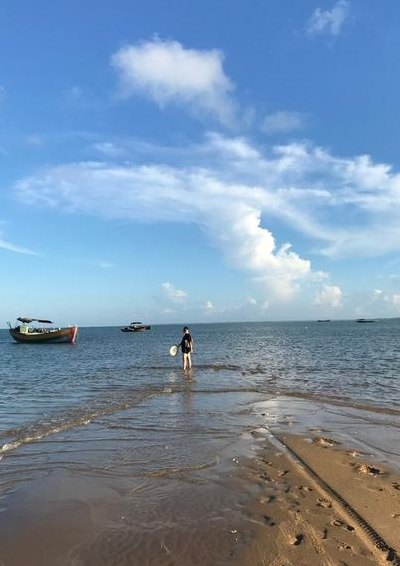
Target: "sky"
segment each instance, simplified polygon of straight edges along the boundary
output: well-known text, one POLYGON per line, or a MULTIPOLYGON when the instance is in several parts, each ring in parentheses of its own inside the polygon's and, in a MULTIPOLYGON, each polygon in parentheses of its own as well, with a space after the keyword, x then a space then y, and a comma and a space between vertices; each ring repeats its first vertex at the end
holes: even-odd
POLYGON ((0 5, 0 327, 20 316, 47 318, 59 323, 86 326, 124 325, 135 319, 154 324, 241 321, 340 319, 400 316, 400 45, 398 0, 250 0, 84 0, 15 0, 0 5))

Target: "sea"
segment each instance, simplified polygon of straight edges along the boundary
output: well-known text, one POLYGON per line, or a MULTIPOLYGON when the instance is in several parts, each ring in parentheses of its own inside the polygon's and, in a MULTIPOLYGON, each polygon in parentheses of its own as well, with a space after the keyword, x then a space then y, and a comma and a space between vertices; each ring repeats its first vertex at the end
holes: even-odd
POLYGON ((31 557, 30 565, 134 564, 132 555, 142 564, 162 564, 161 554, 168 558, 168 549, 177 548, 188 564, 207 564, 207 548, 228 552, 212 521, 232 534, 240 505, 223 477, 232 478, 232 468, 240 457, 252 457, 254 431, 329 435, 334 433, 344 441, 400 471, 400 455, 397 441, 400 425, 400 319, 382 319, 365 325, 352 321, 194 324, 189 327, 194 340, 193 367, 189 373, 182 370, 180 355, 169 356, 169 347, 181 340, 182 325, 155 325, 146 333, 122 333, 118 327, 80 328, 76 344, 20 344, 13 341, 7 330, 0 330, 0 549, 0 562, 18 566, 27 559, 20 540, 36 540, 30 516, 58 541, 44 563, 37 544, 37 560, 31 557), (188 546, 188 531, 197 533, 201 520, 208 539, 198 538, 188 546), (166 532, 186 532, 185 537, 168 538, 166 532), (155 531, 161 541, 156 552, 152 543, 155 531), (69 544, 59 533, 74 532, 69 544))

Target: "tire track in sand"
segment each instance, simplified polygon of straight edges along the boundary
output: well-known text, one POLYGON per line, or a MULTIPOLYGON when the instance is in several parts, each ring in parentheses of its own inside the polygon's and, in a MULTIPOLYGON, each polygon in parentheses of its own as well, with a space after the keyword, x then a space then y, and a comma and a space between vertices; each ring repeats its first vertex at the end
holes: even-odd
MULTIPOLYGON (((269 431, 270 436, 269 439, 272 443, 287 454, 300 468, 309 480, 311 480, 322 493, 331 499, 336 510, 347 519, 356 523, 360 529, 358 533, 364 541, 371 549, 376 557, 381 561, 394 566, 400 566, 400 556, 397 550, 388 545, 381 535, 335 490, 314 471, 293 449, 288 446, 282 438, 275 435, 269 431)), ((317 551, 322 548, 317 539, 318 538, 311 537, 312 542, 318 541, 318 549, 314 546, 317 551)))

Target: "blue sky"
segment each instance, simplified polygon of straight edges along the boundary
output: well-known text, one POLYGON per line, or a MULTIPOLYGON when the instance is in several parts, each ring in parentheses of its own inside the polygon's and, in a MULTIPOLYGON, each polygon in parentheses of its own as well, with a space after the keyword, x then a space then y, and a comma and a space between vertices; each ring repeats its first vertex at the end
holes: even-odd
POLYGON ((400 316, 400 37, 398 30, 400 7, 396 0, 281 1, 263 0, 180 1, 79 0, 14 0, 0 7, 0 267, 1 281, 0 326, 20 315, 50 318, 60 324, 121 325, 135 319, 152 323, 400 316))

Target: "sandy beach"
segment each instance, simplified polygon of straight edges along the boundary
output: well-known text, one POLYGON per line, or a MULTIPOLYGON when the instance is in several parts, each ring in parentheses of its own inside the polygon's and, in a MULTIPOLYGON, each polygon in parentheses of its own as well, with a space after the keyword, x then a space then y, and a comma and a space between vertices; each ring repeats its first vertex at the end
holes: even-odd
POLYGON ((344 564, 355 565, 378 564, 399 564, 400 489, 399 476, 391 471, 371 462, 355 450, 345 449, 332 438, 285 435, 274 439, 274 444, 265 448, 263 456, 252 462, 250 477, 259 482, 262 492, 258 502, 250 514, 251 521, 258 525, 254 539, 238 562, 243 564, 294 565, 344 564))
MULTIPOLYGON (((247 430, 235 440, 213 436, 212 446, 191 444, 197 460, 160 468, 144 474, 134 474, 130 468, 100 474, 84 469, 71 471, 58 463, 51 472, 14 484, 12 490, 3 489, 0 513, 0 565, 5 566, 127 566, 131 565, 172 566, 231 564, 241 566, 292 566, 399 564, 400 490, 400 475, 395 461, 383 463, 379 455, 361 451, 362 437, 352 443, 349 434, 367 416, 365 411, 352 409, 350 421, 347 407, 335 407, 336 426, 332 419, 327 430, 314 426, 328 406, 308 400, 287 397, 251 404, 252 411, 246 408, 247 430), (274 411, 274 425, 264 423, 271 418, 271 406, 285 405, 285 412, 274 411), (252 421, 257 421, 260 427, 249 427, 252 421)), ((376 439, 385 437, 385 428, 379 422, 373 427, 376 439)), ((7 465, 6 456, 1 463, 7 465)))
POLYGON ((3 377, 0 419, 0 566, 294 566, 399 564, 400 490, 400 398, 398 384, 398 322, 361 326, 346 322, 323 326, 311 323, 200 325, 196 328, 197 357, 190 376, 182 372, 180 360, 167 355, 177 333, 177 327, 157 327, 132 339, 115 328, 90 328, 81 330, 79 342, 72 348, 18 348, 5 335, 0 347, 7 372, 3 377), (260 338, 260 345, 254 350, 254 335, 260 338))

